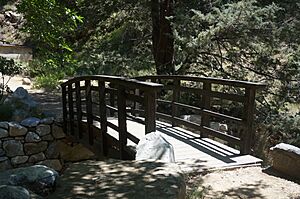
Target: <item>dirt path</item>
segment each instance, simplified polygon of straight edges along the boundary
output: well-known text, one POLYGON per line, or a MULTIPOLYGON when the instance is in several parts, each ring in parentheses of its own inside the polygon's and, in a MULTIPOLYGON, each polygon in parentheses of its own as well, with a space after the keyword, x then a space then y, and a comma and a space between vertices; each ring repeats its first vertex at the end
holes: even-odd
POLYGON ((300 199, 300 184, 267 174, 262 172, 262 168, 258 167, 247 167, 249 168, 244 168, 226 171, 218 171, 201 176, 195 176, 190 178, 187 183, 190 191, 190 199, 250 199, 300 199))

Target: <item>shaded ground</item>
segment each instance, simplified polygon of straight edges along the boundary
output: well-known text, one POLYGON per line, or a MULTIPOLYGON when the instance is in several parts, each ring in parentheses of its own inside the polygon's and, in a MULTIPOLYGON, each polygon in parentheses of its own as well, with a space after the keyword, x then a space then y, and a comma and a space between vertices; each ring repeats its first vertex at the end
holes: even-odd
POLYGON ((218 171, 201 176, 190 176, 187 182, 190 194, 190 198, 197 199, 195 198, 212 199, 300 199, 300 185, 296 183, 277 177, 263 173, 261 167, 249 167, 234 170, 224 171, 218 171))

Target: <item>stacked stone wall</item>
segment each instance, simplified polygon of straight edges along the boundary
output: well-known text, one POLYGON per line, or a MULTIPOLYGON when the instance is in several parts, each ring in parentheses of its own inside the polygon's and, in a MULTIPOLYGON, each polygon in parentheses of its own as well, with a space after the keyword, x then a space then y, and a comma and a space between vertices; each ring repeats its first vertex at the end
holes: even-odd
POLYGON ((41 120, 36 118, 29 118, 24 120, 20 123, 12 122, 0 122, 0 171, 9 169, 14 168, 28 166, 38 164, 46 165, 56 170, 60 171, 63 167, 64 162, 61 157, 59 150, 58 143, 62 142, 65 138, 65 135, 63 131, 60 123, 53 120, 53 118, 46 118, 41 120))

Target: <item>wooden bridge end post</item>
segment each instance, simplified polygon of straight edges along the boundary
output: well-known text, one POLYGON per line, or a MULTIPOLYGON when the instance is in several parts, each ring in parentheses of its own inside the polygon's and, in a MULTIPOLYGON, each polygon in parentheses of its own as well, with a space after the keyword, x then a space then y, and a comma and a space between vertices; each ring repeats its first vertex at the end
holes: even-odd
POLYGON ((173 92, 172 109, 172 118, 173 118, 172 122, 172 126, 176 126, 176 121, 175 123, 174 117, 177 117, 178 115, 178 109, 177 105, 176 105, 173 103, 179 102, 180 94, 180 80, 178 79, 174 79, 173 82, 174 80, 173 85, 174 83, 173 88, 173 92))
POLYGON ((62 98, 63 114, 63 130, 66 135, 68 135, 68 130, 67 123, 68 117, 67 102, 67 95, 66 86, 64 85, 62 85, 62 98))
MULTIPOLYGON (((212 109, 211 108, 211 94, 210 96, 211 88, 211 82, 203 82, 203 86, 204 94, 202 96, 202 103, 203 109, 208 110, 212 109)), ((202 126, 210 127, 210 117, 207 115, 205 114, 201 116, 201 126, 204 127, 202 126)), ((200 135, 201 137, 205 137, 206 136, 202 131, 200 135)))
POLYGON ((251 148, 254 136, 254 125, 255 105, 255 95, 256 91, 255 88, 246 88, 245 93, 245 100, 244 105, 243 118, 245 122, 244 125, 243 133, 241 138, 242 138, 241 144, 240 148, 241 154, 250 154, 251 150, 251 148))
POLYGON ((117 97, 118 115, 118 120, 119 138, 119 145, 120 155, 120 159, 124 159, 125 155, 126 156, 125 152, 125 148, 127 144, 127 132, 126 113, 126 102, 125 93, 125 89, 123 86, 119 86, 118 89, 117 97))
POLYGON ((156 91, 152 90, 151 91, 147 91, 145 94, 145 134, 147 134, 156 131, 156 95, 157 95, 156 91))

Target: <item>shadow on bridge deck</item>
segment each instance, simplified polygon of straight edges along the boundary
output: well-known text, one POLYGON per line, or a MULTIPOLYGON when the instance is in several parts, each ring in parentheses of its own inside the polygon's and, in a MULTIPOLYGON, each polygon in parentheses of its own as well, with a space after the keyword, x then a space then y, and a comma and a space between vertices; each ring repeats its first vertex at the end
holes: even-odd
MULTIPOLYGON (((172 127, 170 124, 159 121, 157 121, 156 128, 169 143, 173 145, 175 154, 175 160, 177 164, 181 166, 182 170, 189 172, 201 172, 205 170, 221 169, 222 168, 239 167, 252 165, 256 165, 261 164, 262 160, 250 155, 240 155, 239 151, 235 149, 208 138, 200 138, 199 135, 188 130, 184 129, 180 127, 172 127)), ((145 125, 127 119, 127 128, 128 132, 140 139, 145 135, 145 125)), ((114 131, 113 129, 109 128, 107 133, 117 139, 118 139, 118 132, 114 131)), ((137 145, 135 143, 128 139, 127 146, 131 146, 135 147, 137 145)), ((112 118, 108 120, 116 125, 117 125, 118 121, 112 118)))

